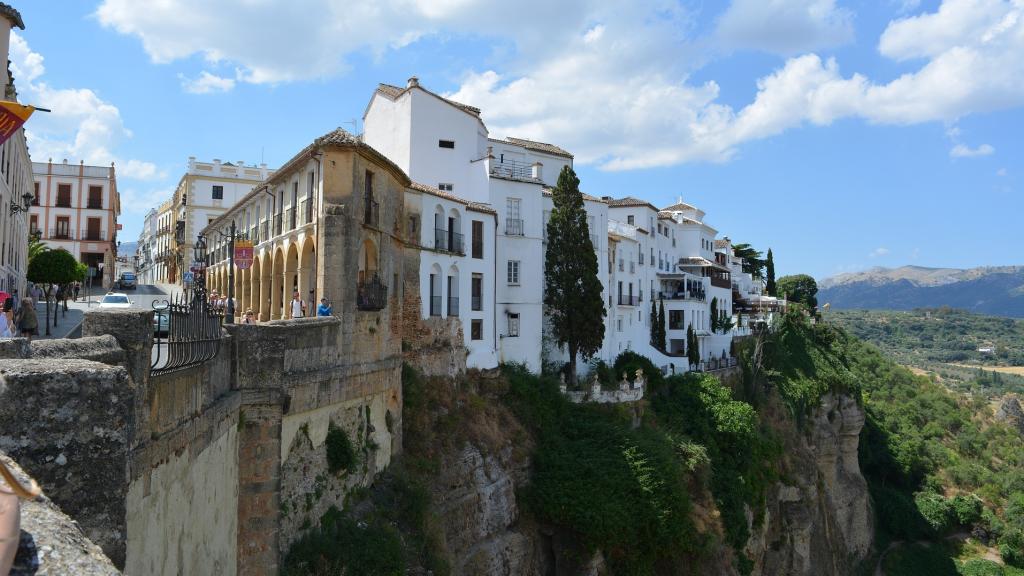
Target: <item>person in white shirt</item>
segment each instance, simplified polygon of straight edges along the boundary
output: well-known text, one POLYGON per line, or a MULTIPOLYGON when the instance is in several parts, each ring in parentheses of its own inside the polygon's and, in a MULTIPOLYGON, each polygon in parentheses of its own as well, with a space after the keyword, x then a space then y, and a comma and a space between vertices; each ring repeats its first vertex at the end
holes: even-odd
POLYGON ((299 292, 295 291, 293 294, 293 298, 290 303, 291 307, 291 318, 301 318, 305 316, 305 303, 301 300, 299 292))

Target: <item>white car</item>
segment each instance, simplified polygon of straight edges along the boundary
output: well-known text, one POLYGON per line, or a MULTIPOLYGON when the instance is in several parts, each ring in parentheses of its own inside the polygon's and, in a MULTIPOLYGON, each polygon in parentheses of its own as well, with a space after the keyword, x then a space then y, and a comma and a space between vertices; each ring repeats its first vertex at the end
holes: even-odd
POLYGON ((101 299, 99 306, 102 308, 126 308, 131 307, 132 303, 125 293, 108 293, 101 299))

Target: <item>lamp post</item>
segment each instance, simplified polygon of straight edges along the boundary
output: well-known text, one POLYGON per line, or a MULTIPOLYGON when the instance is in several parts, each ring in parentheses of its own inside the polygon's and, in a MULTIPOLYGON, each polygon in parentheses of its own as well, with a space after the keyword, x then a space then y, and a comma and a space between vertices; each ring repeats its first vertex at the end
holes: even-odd
POLYGON ((239 239, 243 236, 237 233, 235 221, 231 221, 230 232, 226 234, 223 231, 217 230, 217 234, 223 239, 228 239, 228 256, 229 260, 228 273, 228 292, 226 318, 225 322, 229 324, 233 323, 235 310, 234 279, 234 262, 235 240, 239 239))
POLYGON ((207 252, 206 250, 207 244, 206 237, 201 234, 199 234, 193 247, 193 261, 199 264, 199 270, 193 270, 192 294, 194 303, 196 298, 205 303, 206 299, 205 281, 207 252))
POLYGON ((30 209, 31 203, 34 198, 33 194, 27 192, 21 196, 23 203, 24 204, 20 205, 12 202, 9 209, 11 215, 21 212, 26 212, 30 209))

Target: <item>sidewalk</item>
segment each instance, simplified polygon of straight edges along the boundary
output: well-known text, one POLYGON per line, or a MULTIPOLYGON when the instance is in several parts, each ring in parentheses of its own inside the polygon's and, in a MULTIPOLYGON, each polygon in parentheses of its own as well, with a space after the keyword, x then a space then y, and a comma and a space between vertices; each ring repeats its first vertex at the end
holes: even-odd
POLYGON ((65 314, 62 305, 51 303, 49 325, 50 335, 46 336, 46 304, 41 302, 35 304, 36 312, 39 324, 38 335, 33 339, 56 339, 80 336, 80 328, 84 317, 85 303, 81 301, 80 306, 68 301, 68 310, 65 314), (55 313, 58 325, 54 326, 54 315, 55 313))

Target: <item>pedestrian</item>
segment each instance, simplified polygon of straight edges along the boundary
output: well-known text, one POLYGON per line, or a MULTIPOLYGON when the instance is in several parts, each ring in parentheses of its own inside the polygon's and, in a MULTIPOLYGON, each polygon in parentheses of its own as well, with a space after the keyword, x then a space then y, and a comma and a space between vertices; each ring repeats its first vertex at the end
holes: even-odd
POLYGON ((0 338, 11 338, 16 336, 16 330, 14 321, 13 304, 13 297, 9 297, 4 300, 2 310, 0 313, 0 338))
POLYGON ((77 301, 79 296, 80 287, 80 283, 79 282, 75 282, 73 286, 74 301, 78 302, 77 301))
POLYGON ((293 298, 291 302, 291 318, 301 318, 305 316, 306 305, 301 299, 298 291, 293 292, 293 298))
POLYGON ((17 289, 16 288, 13 292, 12 296, 13 302, 13 309, 17 311, 19 304, 19 298, 20 300, 19 294, 17 289))
POLYGON ((19 547, 20 523, 20 499, 33 500, 39 495, 40 490, 34 481, 30 481, 28 487, 22 485, 8 469, 2 460, 0 460, 0 574, 7 574, 10 570, 19 547))
POLYGON ((27 338, 31 341, 32 336, 36 334, 38 330, 38 319, 35 308, 33 299, 29 298, 24 298, 15 319, 15 323, 18 331, 23 337, 27 338))
MULTIPOLYGON (((62 301, 64 301, 64 295, 65 293, 63 285, 59 285, 56 291, 56 295, 55 306, 59 306, 62 301)), ((66 317, 66 303, 65 301, 64 311, 66 317)))
POLYGON ((317 316, 332 316, 332 308, 329 303, 326 297, 322 297, 317 310, 317 316))
POLYGON ((251 308, 246 310, 244 316, 243 320, 243 324, 256 324, 255 316, 254 312, 251 308))

